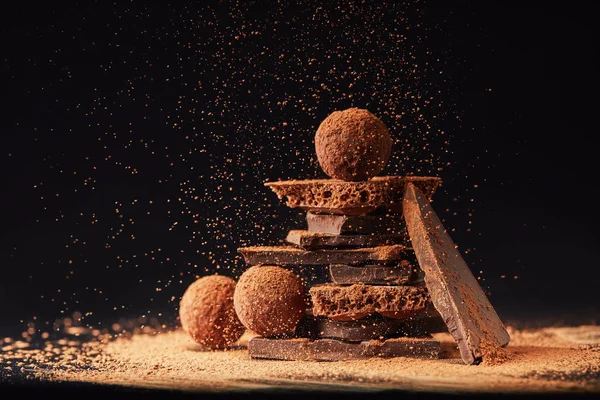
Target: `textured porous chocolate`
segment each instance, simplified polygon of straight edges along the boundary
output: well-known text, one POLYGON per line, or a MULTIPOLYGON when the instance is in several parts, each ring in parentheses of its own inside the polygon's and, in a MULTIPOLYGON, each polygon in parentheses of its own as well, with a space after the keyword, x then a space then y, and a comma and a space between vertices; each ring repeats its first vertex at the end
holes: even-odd
POLYGON ((334 111, 322 121, 315 135, 315 147, 318 160, 324 172, 330 177, 347 181, 365 181, 381 172, 390 157, 392 142, 388 129, 380 119, 367 110, 356 108, 350 108, 342 111, 334 111))
POLYGON ((396 176, 385 176, 381 177, 375 177, 368 181, 352 182, 330 179, 300 180, 269 182, 264 184, 271 188, 280 199, 286 198, 286 204, 290 207, 298 207, 305 210, 322 213, 352 215, 365 215, 381 208, 397 213, 402 211, 402 198, 406 183, 414 183, 430 199, 441 182, 440 177, 396 176))
POLYGON ((313 250, 311 251, 298 248, 294 246, 250 246, 237 249, 243 256, 246 262, 251 265, 266 264, 289 265, 312 265, 365 263, 371 261, 380 261, 384 262, 405 259, 407 248, 402 245, 393 245, 364 248, 313 250))
POLYGON ((300 277, 290 270, 276 266, 265 266, 252 267, 246 270, 238 280, 233 299, 235 310, 240 320, 246 328, 260 335, 269 337, 293 333, 298 323, 302 318, 306 310, 306 289, 300 277))
POLYGON ((309 211, 306 216, 306 220, 309 232, 338 235, 399 235, 407 237, 407 233, 401 213, 393 214, 375 214, 360 216, 343 215, 333 214, 321 214, 309 211))
POLYGON ((312 301, 313 307, 312 311, 314 316, 321 316, 336 320, 344 321, 357 320, 377 313, 390 318, 405 318, 417 315, 426 311, 430 300, 425 286, 373 286, 361 284, 356 284, 349 286, 343 286, 328 284, 312 286, 309 291, 312 301))
POLYGON ((418 278, 418 274, 413 266, 407 260, 402 260, 395 266, 366 265, 364 266, 354 266, 339 264, 333 264, 329 266, 330 275, 332 282, 338 284, 349 284, 362 283, 372 285, 404 285, 415 282, 418 278))
POLYGON ((182 327, 192 338, 196 342, 210 349, 221 349, 231 346, 241 337, 245 330, 238 318, 234 309, 233 297, 236 284, 234 280, 225 276, 213 275, 201 278, 192 283, 186 290, 181 298, 179 312, 182 327))
POLYGON ((468 267, 425 196, 414 185, 407 185, 403 203, 407 227, 416 256, 424 272, 424 277, 433 304, 446 323, 449 331, 457 342, 463 361, 468 364, 478 363, 486 356, 485 349, 493 352, 495 348, 506 346, 510 339, 505 327, 468 267))
POLYGON ((401 235, 335 235, 324 233, 319 233, 302 230, 290 230, 286 238, 287 242, 309 250, 333 248, 366 247, 371 247, 398 244, 408 245, 407 236, 401 235))
POLYGON ((292 360, 337 361, 356 359, 365 359, 379 357, 383 358, 398 357, 433 358, 439 358, 440 343, 432 338, 395 338, 382 341, 374 340, 354 343, 330 339, 320 339, 312 341, 305 338, 283 339, 270 339, 259 337, 253 337, 248 344, 248 352, 251 357, 259 359, 292 360))

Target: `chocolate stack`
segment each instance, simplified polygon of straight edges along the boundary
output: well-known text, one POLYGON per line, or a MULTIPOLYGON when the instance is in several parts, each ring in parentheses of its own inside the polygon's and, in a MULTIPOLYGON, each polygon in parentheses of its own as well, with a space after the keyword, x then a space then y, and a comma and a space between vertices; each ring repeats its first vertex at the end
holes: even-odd
POLYGON ((273 265, 286 267, 323 266, 328 271, 330 283, 312 285, 308 291, 310 306, 303 320, 297 325, 295 338, 256 337, 249 341, 249 354, 255 358, 334 360, 374 357, 408 356, 432 358, 439 355, 439 343, 428 334, 433 330, 444 329, 443 322, 433 307, 410 242, 402 213, 403 193, 408 184, 414 184, 429 200, 440 183, 437 177, 377 177, 390 157, 392 140, 384 123, 366 110, 352 108, 330 114, 320 125, 315 136, 315 148, 322 170, 333 179, 300 180, 265 183, 282 199, 286 197, 288 206, 306 210, 306 229, 289 231, 285 246, 252 246, 238 249, 249 265, 273 265))
MULTIPOLYGON (((257 314, 264 337, 253 337, 248 344, 249 355, 255 358, 293 360, 339 360, 396 356, 434 358, 439 356, 440 344, 430 336, 432 332, 449 331, 455 339, 464 362, 470 364, 479 363, 487 352, 506 346, 510 338, 504 326, 454 245, 429 203, 441 181, 438 177, 392 176, 377 177, 390 157, 392 141, 383 122, 366 110, 353 108, 332 113, 320 125, 315 136, 315 147, 320 166, 332 179, 298 180, 265 183, 289 206, 306 210, 306 230, 290 230, 286 238, 288 245, 243 247, 239 249, 248 265, 272 265, 248 272, 249 276, 264 271, 265 278, 254 283, 254 296, 239 296, 238 314, 249 330, 253 327, 246 314, 257 314), (302 289, 310 299, 310 306, 302 319, 305 307, 300 308, 297 289, 286 290, 299 285, 285 268, 322 265, 328 272, 330 282, 302 289), (277 335, 284 330, 261 327, 276 324, 286 327, 285 336, 277 335), (289 334, 289 326, 295 327, 295 334, 289 334), (290 283, 282 282, 284 276, 290 283)), ((243 275, 238 283, 241 293, 248 289, 243 275)))
POLYGON ((266 183, 280 198, 287 197, 287 204, 307 210, 305 230, 290 230, 286 238, 287 246, 252 246, 238 249, 248 265, 322 266, 327 270, 331 282, 312 286, 308 291, 312 308, 296 328, 296 338, 253 338, 249 344, 250 355, 255 358, 287 359, 341 360, 359 358, 404 356, 432 358, 438 356, 440 344, 428 335, 433 331, 445 330, 445 325, 431 304, 422 273, 414 256, 399 207, 406 182, 412 182, 431 197, 440 182, 439 178, 417 177, 376 177, 369 181, 351 182, 336 180, 313 180, 266 183))

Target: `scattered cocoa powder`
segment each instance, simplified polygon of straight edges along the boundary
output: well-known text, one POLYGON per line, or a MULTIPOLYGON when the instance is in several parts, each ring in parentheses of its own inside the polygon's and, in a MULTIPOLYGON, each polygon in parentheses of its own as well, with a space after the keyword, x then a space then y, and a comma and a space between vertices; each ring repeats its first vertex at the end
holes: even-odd
POLYGON ((0 353, 0 366, 4 371, 4 376, 23 374, 36 378, 51 381, 88 382, 146 388, 165 388, 181 390, 223 392, 275 388, 308 388, 323 391, 390 389, 465 392, 537 393, 541 392, 600 393, 600 326, 584 326, 577 328, 547 328, 524 331, 509 329, 513 339, 505 351, 511 356, 502 363, 471 365, 465 365, 460 358, 456 344, 448 333, 433 334, 442 343, 442 358, 431 360, 400 357, 396 358, 330 362, 253 360, 243 348, 224 351, 205 351, 180 329, 162 332, 152 332, 148 330, 128 336, 122 335, 115 339, 105 335, 91 339, 54 341, 37 348, 8 340, 0 353))
POLYGON ((479 347, 482 354, 482 363, 485 365, 499 365, 508 361, 512 360, 512 353, 507 350, 488 340, 482 339, 479 343, 479 347))

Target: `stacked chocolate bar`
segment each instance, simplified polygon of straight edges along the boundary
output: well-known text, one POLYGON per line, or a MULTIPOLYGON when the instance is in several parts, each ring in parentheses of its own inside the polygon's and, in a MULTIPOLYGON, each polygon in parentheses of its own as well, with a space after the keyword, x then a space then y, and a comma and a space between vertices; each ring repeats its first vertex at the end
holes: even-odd
POLYGON ((304 320, 298 325, 295 338, 252 338, 248 346, 250 355, 255 358, 298 360, 339 360, 360 358, 405 356, 433 358, 439 355, 439 343, 429 334, 446 329, 443 321, 432 306, 428 291, 423 281, 423 274, 414 255, 401 210, 402 197, 406 183, 413 183, 430 198, 441 181, 433 177, 376 177, 368 181, 352 182, 331 179, 275 182, 265 184, 281 198, 286 198, 288 205, 306 210, 306 230, 289 230, 285 246, 252 246, 238 249, 248 265, 321 266, 328 273, 330 282, 309 287, 308 294, 312 305, 304 320))

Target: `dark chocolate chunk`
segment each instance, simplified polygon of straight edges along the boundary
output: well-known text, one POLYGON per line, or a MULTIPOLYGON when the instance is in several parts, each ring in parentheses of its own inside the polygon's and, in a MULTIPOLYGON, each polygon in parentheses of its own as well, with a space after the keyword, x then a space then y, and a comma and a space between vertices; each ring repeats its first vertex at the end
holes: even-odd
POLYGON ((315 249, 332 248, 363 247, 372 247, 386 245, 402 244, 408 247, 407 235, 337 235, 324 233, 312 232, 304 230, 290 230, 286 238, 286 242, 311 250, 315 249))
POLYGON ((402 260, 395 266, 368 265, 362 266, 354 266, 338 264, 332 264, 329 268, 331 278, 333 283, 340 284, 348 284, 363 283, 371 285, 404 285, 415 282, 419 277, 414 267, 407 260, 402 260))
POLYGON ((426 312, 415 316, 401 319, 387 318, 379 315, 375 315, 353 321, 337 321, 322 317, 315 317, 309 308, 298 325, 293 337, 314 339, 323 338, 329 338, 348 341, 361 341, 405 336, 414 337, 424 337, 432 333, 447 332, 447 327, 442 318, 431 304, 426 312))
POLYGON ((485 355, 485 349, 506 346, 510 339, 505 327, 468 267, 425 196, 412 184, 407 184, 403 201, 403 210, 410 237, 416 256, 425 275, 424 279, 430 294, 433 304, 445 321, 449 331, 457 342, 463 361, 468 364, 478 363, 485 355))
POLYGON ((393 235, 406 236, 406 230, 404 226, 404 221, 401 214, 388 214, 357 216, 345 215, 323 214, 308 212, 306 218, 308 231, 316 233, 324 233, 336 235, 351 234, 374 235, 393 235))
POLYGON ((440 342, 430 338, 395 338, 382 341, 375 340, 353 343, 330 339, 320 339, 312 341, 306 338, 286 339, 270 339, 259 337, 252 337, 248 343, 248 352, 251 357, 259 359, 292 360, 335 361, 357 359, 365 359, 377 357, 385 358, 396 357, 439 358, 440 342))
POLYGON ((312 286, 309 290, 313 306, 313 315, 326 317, 334 320, 345 321, 357 320, 377 313, 390 318, 405 318, 415 316, 426 312, 429 304, 429 296, 424 286, 373 286, 361 284, 356 284, 349 286, 343 286, 328 284, 312 286))
POLYGON ((373 316, 354 321, 337 321, 325 318, 315 318, 313 323, 314 327, 312 330, 317 338, 329 338, 348 341, 359 342, 368 340, 410 336, 411 337, 423 337, 428 334, 441 331, 439 329, 441 318, 428 316, 416 317, 401 319, 388 318, 377 316, 373 316))
POLYGON ((393 245, 389 246, 382 246, 363 248, 317 250, 311 251, 298 248, 294 246, 250 246, 237 249, 243 256, 246 262, 250 265, 264 264, 279 265, 315 265, 338 264, 355 264, 359 263, 400 260, 404 258, 407 248, 402 245, 393 245))

